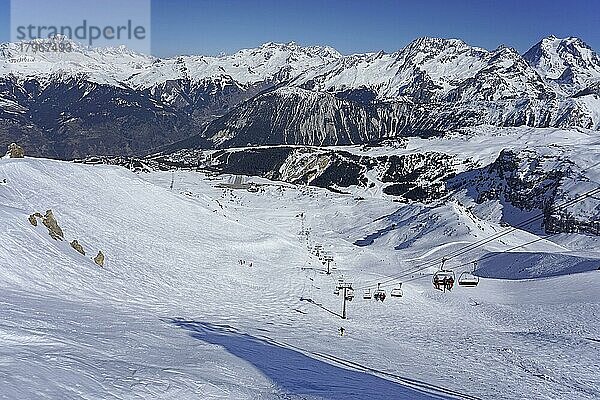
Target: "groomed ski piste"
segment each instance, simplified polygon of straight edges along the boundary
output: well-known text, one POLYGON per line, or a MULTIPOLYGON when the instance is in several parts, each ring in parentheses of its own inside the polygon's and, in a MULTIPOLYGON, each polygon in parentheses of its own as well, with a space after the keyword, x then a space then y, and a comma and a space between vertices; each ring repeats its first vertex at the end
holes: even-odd
MULTIPOLYGON (((545 240, 520 228, 446 263, 457 273, 469 270, 469 261, 497 252, 480 266, 483 277, 475 288, 455 287, 449 292, 435 291, 430 280, 441 258, 506 229, 498 221, 478 219, 455 201, 432 205, 397 203, 377 190, 354 188, 351 195, 248 177, 260 187, 259 192, 218 187, 232 178, 187 171, 136 174, 117 166, 79 164, 36 158, 10 159, 0 159, 0 385, 1 399, 188 399, 599 399, 600 366, 600 255, 597 236, 564 233, 545 240), (44 225, 31 226, 28 215, 52 209, 64 233, 65 241, 53 241, 44 225), (363 299, 363 289, 384 281, 387 293, 402 280, 403 297, 379 301, 363 299), (348 319, 340 319, 342 299, 333 293, 340 276, 355 287, 355 299, 347 304, 348 319), (313 249, 318 244, 334 259, 330 276, 313 249), (100 249, 107 256, 103 269, 91 261, 100 249), (85 257, 68 245, 75 238, 84 246, 85 257), (529 279, 519 279, 524 269, 529 279), (537 240, 516 250, 504 251, 537 240)), ((523 145, 523 137, 540 131, 518 129, 489 135, 481 152, 482 141, 476 138, 414 139, 408 149, 422 146, 476 154, 493 160, 503 147, 523 145)), ((584 132, 554 131, 585 167, 593 168, 599 153, 597 140, 584 132)), ((590 187, 573 188, 573 197, 585 191, 590 187)), ((599 172, 588 173, 598 183, 599 172)))

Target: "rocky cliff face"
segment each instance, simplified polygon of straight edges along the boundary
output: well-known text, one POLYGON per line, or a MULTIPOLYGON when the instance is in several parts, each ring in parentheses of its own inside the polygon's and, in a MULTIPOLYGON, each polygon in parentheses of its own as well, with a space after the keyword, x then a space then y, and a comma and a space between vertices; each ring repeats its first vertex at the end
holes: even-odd
MULTIPOLYGON (((420 104, 404 101, 365 104, 340 98, 335 94, 284 87, 258 96, 244 103, 223 117, 209 124, 203 133, 173 146, 172 150, 179 148, 204 148, 207 140, 212 146, 221 148, 258 145, 294 144, 328 146, 367 143, 383 139, 406 136, 423 136, 440 135, 450 130, 480 125, 549 127, 567 127, 578 126, 589 129, 598 129, 598 114, 588 108, 583 102, 573 98, 562 98, 551 95, 547 98, 519 98, 496 100, 476 100, 461 102, 443 102, 420 104)), ((478 83, 470 82, 448 94, 452 96, 461 91, 460 97, 471 97, 475 99, 478 83)), ((487 82, 485 86, 497 84, 487 82)), ((481 91, 481 97, 487 96, 481 91)))
MULTIPOLYGON (((592 196, 584 198, 577 202, 573 202, 573 182, 585 182, 589 180, 575 163, 564 156, 549 154, 544 155, 532 150, 503 150, 493 163, 482 168, 470 170, 458 175, 447 182, 448 189, 453 192, 465 191, 466 195, 479 204, 491 201, 495 201, 503 205, 502 218, 506 223, 511 224, 525 220, 527 215, 543 215, 543 219, 533 221, 521 228, 532 230, 542 230, 547 233, 574 232, 600 235, 600 209, 596 198, 592 196)), ((575 198, 584 193, 580 187, 575 198)), ((594 189, 593 185, 582 185, 590 189, 594 189)))

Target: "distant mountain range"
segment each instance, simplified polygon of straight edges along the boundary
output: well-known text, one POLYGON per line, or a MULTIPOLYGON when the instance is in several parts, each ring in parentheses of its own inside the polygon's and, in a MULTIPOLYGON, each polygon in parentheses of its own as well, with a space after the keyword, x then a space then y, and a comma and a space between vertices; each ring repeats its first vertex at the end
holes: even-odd
MULTIPOLYGON (((186 56, 163 59, 135 53, 125 48, 91 49, 72 43, 73 52, 64 53, 22 53, 17 43, 0 44, 0 143, 20 142, 30 154, 69 159, 93 154, 136 155, 192 148, 221 148, 278 144, 321 145, 368 143, 401 136, 440 135, 449 130, 485 124, 500 126, 573 127, 600 130, 600 57, 579 38, 560 39, 552 36, 543 39, 523 55, 509 47, 502 46, 493 51, 471 46, 458 39, 419 38, 395 53, 370 53, 344 56, 329 47, 302 47, 295 43, 283 44, 269 43, 222 57, 186 56)), ((69 40, 59 37, 47 40, 64 41, 69 40)))

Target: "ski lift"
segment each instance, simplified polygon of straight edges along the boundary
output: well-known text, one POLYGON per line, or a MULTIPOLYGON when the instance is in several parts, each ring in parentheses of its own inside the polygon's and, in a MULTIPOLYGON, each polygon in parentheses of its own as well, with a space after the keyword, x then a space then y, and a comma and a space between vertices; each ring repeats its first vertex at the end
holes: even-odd
POLYGON ((476 268, 477 263, 475 260, 473 263, 473 268, 472 272, 468 271, 462 272, 459 278, 458 282, 459 286, 468 287, 475 287, 478 285, 479 281, 479 277, 474 275, 474 272, 476 268))
POLYGON ((373 298, 372 297, 371 289, 365 289, 363 295, 363 299, 369 300, 373 298))
POLYGON ((328 262, 333 262, 334 260, 333 256, 331 254, 327 253, 322 253, 322 263, 325 264, 328 262))
POLYGON ((339 295, 340 293, 340 286, 341 288, 344 282, 344 278, 343 275, 339 277, 335 288, 334 291, 334 295, 339 295))
POLYGON ((347 288, 346 291, 346 300, 351 301, 353 300, 354 296, 354 290, 351 288, 347 288))
POLYGON ((386 297, 386 293, 385 290, 381 289, 380 286, 382 284, 378 283, 378 287, 376 291, 374 292, 373 297, 376 301, 384 301, 386 297))
POLYGON ((402 283, 401 281, 398 285, 398 287, 392 289, 390 293, 390 296, 393 297, 401 297, 403 296, 402 283))
POLYGON ((323 245, 319 244, 316 244, 314 247, 314 254, 318 257, 320 258, 323 250, 323 245))
POLYGON ((448 270, 444 269, 444 264, 446 260, 443 258, 442 263, 440 270, 435 273, 432 281, 435 289, 440 290, 445 292, 446 290, 451 291, 454 285, 455 279, 455 275, 453 270, 448 269, 448 270))

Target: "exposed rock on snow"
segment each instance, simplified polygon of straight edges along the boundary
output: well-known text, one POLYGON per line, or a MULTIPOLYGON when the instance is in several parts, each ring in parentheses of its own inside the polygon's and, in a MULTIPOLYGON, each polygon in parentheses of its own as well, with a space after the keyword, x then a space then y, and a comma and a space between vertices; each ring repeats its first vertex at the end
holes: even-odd
POLYGON ((47 210, 45 215, 42 218, 42 224, 48 228, 49 234, 53 239, 58 240, 64 240, 64 234, 57 221, 53 214, 52 210, 47 210))
POLYGON ((73 240, 70 244, 72 248, 79 252, 80 254, 85 255, 85 252, 83 247, 77 240, 73 240))
POLYGON ((99 251, 95 258, 93 259, 95 263, 101 267, 104 267, 105 257, 102 251, 99 251))
POLYGON ((38 226, 37 218, 38 218, 42 219, 43 217, 39 212, 35 212, 37 213, 31 214, 28 218, 29 222, 34 226, 38 226))
POLYGON ((28 221, 34 226, 38 226, 37 218, 39 218, 42 222, 42 223, 48 230, 49 235, 55 240, 64 240, 64 234, 57 221, 53 214, 52 210, 47 210, 44 216, 38 212, 32 214, 28 217, 28 221))
POLYGON ((24 149, 20 146, 15 143, 11 143, 8 147, 8 154, 10 158, 24 158, 25 154, 24 149))

